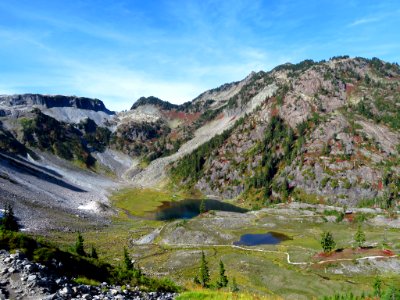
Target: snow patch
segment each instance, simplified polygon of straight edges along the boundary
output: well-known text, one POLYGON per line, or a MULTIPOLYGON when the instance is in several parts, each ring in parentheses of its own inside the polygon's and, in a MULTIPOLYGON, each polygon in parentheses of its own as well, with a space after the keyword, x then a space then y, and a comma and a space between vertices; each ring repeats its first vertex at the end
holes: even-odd
POLYGON ((95 201, 92 201, 88 203, 87 204, 78 206, 78 209, 88 211, 100 212, 101 209, 100 208, 99 203, 95 201))

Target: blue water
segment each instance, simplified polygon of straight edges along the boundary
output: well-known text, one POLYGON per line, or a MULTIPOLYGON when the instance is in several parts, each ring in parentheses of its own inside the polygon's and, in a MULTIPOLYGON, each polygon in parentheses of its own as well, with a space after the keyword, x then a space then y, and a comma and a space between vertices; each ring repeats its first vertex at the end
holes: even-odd
POLYGON ((248 246, 265 245, 275 245, 280 243, 281 242, 289 239, 289 237, 283 234, 275 232, 267 232, 269 233, 261 234, 245 234, 241 236, 239 241, 234 242, 234 245, 248 246))

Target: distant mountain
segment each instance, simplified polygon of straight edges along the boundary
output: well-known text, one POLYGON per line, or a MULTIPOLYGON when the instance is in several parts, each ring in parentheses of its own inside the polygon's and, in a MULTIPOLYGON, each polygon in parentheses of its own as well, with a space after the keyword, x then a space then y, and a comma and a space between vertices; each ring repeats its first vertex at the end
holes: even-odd
POLYGON ((153 105, 165 110, 179 109, 180 107, 181 106, 177 105, 171 103, 167 101, 165 101, 153 96, 149 96, 151 97, 142 97, 140 98, 132 105, 131 110, 133 110, 139 107, 139 106, 148 105, 153 105))
POLYGON ((400 185, 400 65, 385 62, 378 59, 352 58, 342 56, 319 62, 307 60, 297 64, 283 64, 268 72, 253 72, 241 81, 226 84, 203 93, 193 100, 181 105, 176 105, 153 96, 139 98, 128 111, 114 113, 108 110, 100 100, 78 97, 31 95, 0 96, 1 151, 26 156, 29 151, 52 154, 67 160, 78 161, 95 172, 100 172, 98 166, 130 181, 133 185, 150 187, 169 180, 178 188, 195 189, 206 195, 223 198, 234 198, 251 207, 260 207, 268 203, 292 200, 348 204, 367 203, 390 207, 399 199, 400 185), (136 162, 128 169, 119 156, 128 157, 136 162))
POLYGON ((23 94, 21 95, 0 95, 0 105, 13 107, 18 106, 24 106, 28 107, 33 106, 42 106, 46 108, 61 107, 72 107, 80 109, 91 110, 96 112, 101 111, 110 115, 115 113, 106 108, 104 104, 101 100, 82 97, 71 96, 53 95, 27 94, 23 94))

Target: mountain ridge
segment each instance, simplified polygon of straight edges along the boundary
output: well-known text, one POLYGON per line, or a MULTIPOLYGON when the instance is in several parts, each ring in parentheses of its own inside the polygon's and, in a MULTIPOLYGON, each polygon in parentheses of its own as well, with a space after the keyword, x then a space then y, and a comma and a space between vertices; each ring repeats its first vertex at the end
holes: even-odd
MULTIPOLYGON (((82 109, 79 101, 66 107, 48 107, 33 99, 30 105, 7 106, 12 113, 0 116, 2 151, 16 150, 10 154, 26 156, 33 151, 38 157, 52 155, 57 158, 62 157, 99 176, 113 174, 113 185, 126 184, 130 186, 154 188, 169 182, 177 189, 191 189, 220 199, 232 199, 250 207, 261 207, 270 203, 298 200, 316 202, 357 205, 362 202, 392 207, 399 197, 400 169, 398 157, 400 138, 398 108, 400 104, 400 69, 398 64, 386 63, 378 59, 351 58, 343 56, 320 62, 307 60, 297 64, 285 64, 268 71, 253 72, 241 81, 226 84, 201 94, 190 102, 178 106, 155 97, 143 97, 134 103, 131 110, 108 115, 105 107, 94 101, 92 107, 96 110, 82 109), (47 131, 49 139, 40 134, 47 131), (47 129, 46 123, 54 125, 47 129), (43 125, 39 120, 47 120, 43 125)), ((98 207, 89 203, 82 203, 82 207, 98 207)), ((18 181, 18 173, 13 173, 11 180, 18 181)), ((100 203, 108 203, 103 198, 100 203)))
POLYGON ((98 99, 92 98, 74 96, 54 95, 34 94, 28 94, 0 95, 0 105, 19 106, 31 106, 35 105, 44 106, 45 108, 62 107, 74 107, 76 108, 96 111, 102 111, 108 114, 115 114, 115 112, 108 110, 102 101, 98 99))

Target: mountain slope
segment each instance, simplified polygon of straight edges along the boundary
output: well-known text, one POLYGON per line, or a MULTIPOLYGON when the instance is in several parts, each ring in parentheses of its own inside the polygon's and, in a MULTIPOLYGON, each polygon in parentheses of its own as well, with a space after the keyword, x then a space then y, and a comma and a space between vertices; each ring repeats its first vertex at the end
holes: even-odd
POLYGON ((307 60, 297 64, 284 64, 268 72, 254 72, 241 81, 230 83, 203 93, 191 102, 175 105, 155 97, 141 98, 133 104, 131 110, 118 113, 110 112, 100 100, 65 96, 19 95, 0 97, 0 145, 3 155, 0 165, 1 179, 8 188, 1 191, 0 198, 7 202, 9 198, 23 199, 21 192, 34 186, 42 186, 42 191, 31 198, 34 203, 43 193, 51 196, 47 202, 56 207, 63 207, 62 201, 67 201, 71 212, 79 206, 88 207, 97 215, 94 201, 107 204, 107 190, 121 186, 154 187, 171 181, 177 189, 195 189, 206 195, 222 198, 233 198, 250 207, 259 207, 272 202, 292 200, 349 204, 378 205, 391 208, 399 200, 400 173, 399 151, 400 137, 400 67, 396 64, 386 63, 378 59, 337 57, 327 61, 315 62, 307 60), (68 182, 55 189, 45 181, 55 182, 48 175, 26 178, 26 169, 42 167, 48 173, 47 160, 53 163, 51 169, 68 182), (82 190, 85 196, 79 205, 77 196, 70 194, 70 185, 82 190), (89 194, 103 185, 101 198, 93 200, 89 194), (106 182, 87 189, 86 178, 95 178, 93 182, 106 182), (72 195, 70 200, 63 195, 72 195), (16 187, 13 182, 22 183, 16 187))
MULTIPOLYGON (((253 205, 259 206, 271 201, 308 198, 316 202, 326 201, 353 204, 362 201, 378 202, 384 206, 390 206, 399 198, 399 146, 400 140, 398 107, 400 103, 400 70, 397 64, 388 64, 376 59, 370 60, 359 58, 353 59, 342 57, 326 62, 315 63, 308 61, 295 65, 286 65, 273 69, 268 75, 278 87, 275 94, 261 102, 259 107, 235 125, 233 130, 218 143, 210 143, 174 164, 171 173, 177 182, 195 187, 206 194, 227 198, 238 197, 244 201, 254 200, 253 205)), ((240 103, 249 99, 244 96, 240 103)), ((232 106, 240 106, 237 101, 232 106)), ((261 85, 253 88, 262 89, 261 85)))

